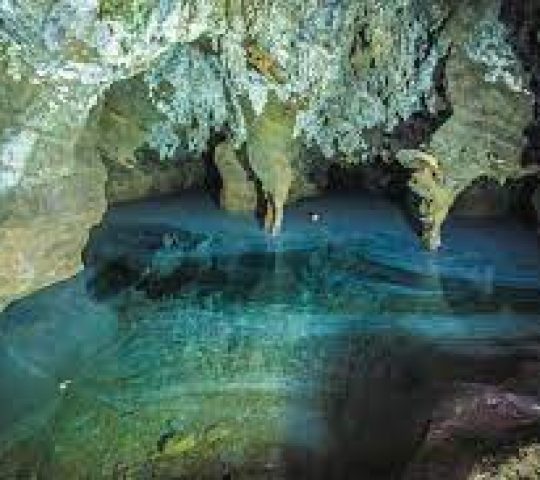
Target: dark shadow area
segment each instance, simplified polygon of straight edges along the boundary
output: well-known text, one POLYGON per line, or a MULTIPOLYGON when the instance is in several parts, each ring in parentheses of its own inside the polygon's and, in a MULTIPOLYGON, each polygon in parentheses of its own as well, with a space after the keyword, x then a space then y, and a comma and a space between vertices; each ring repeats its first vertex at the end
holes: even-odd
MULTIPOLYGON (((510 315, 514 314, 535 315, 540 309, 536 286, 520 285, 516 279, 507 278, 499 271, 501 267, 494 261, 497 242, 512 238, 512 233, 519 233, 521 239, 526 238, 534 242, 536 217, 531 200, 532 193, 536 187, 537 178, 529 176, 502 185, 495 180, 485 177, 480 177, 461 193, 455 201, 445 222, 444 230, 449 236, 449 248, 460 248, 452 244, 452 239, 456 234, 464 238, 476 231, 484 237, 486 244, 477 244, 478 255, 485 254, 485 259, 481 262, 465 276, 441 276, 441 286, 446 302, 456 315, 463 315, 473 312, 505 312, 510 315)), ((521 241, 516 235, 515 246, 517 252, 521 241)), ((520 274, 516 271, 516 278, 520 274)))
POLYGON ((196 279, 196 274, 201 267, 182 260, 182 254, 192 252, 207 239, 204 235, 186 231, 166 225, 117 226, 105 223, 94 228, 85 249, 83 256, 85 265, 92 273, 88 282, 88 288, 96 300, 105 300, 115 296, 129 288, 145 289, 151 298, 161 295, 172 294, 172 288, 166 285, 174 285, 174 291, 180 291, 186 283, 196 279), (160 272, 152 263, 155 255, 161 251, 176 252, 176 258, 170 258, 181 264, 181 268, 174 271, 158 282, 160 272))
POLYGON ((463 279, 448 277, 440 279, 446 302, 456 314, 475 314, 505 312, 509 314, 528 314, 534 316, 540 311, 540 300, 537 296, 538 290, 533 288, 515 287, 498 284, 495 279, 495 267, 491 265, 479 269, 475 277, 470 279, 463 279))
POLYGON ((388 198, 400 205, 405 195, 409 173, 396 162, 385 161, 382 155, 377 155, 374 160, 366 164, 345 165, 342 163, 332 163, 328 168, 327 174, 326 193, 339 192, 362 193, 388 198))
POLYGON ((538 355, 532 359, 517 355, 510 346, 503 354, 462 354, 437 350, 405 335, 358 336, 353 333, 346 337, 335 339, 335 346, 340 345, 327 360, 329 364, 317 404, 323 412, 324 424, 329 433, 322 450, 290 446, 284 449, 283 458, 285 473, 283 478, 292 479, 364 480, 425 479, 466 480, 476 462, 483 456, 504 446, 514 445, 525 439, 537 438, 539 422, 532 405, 517 414, 514 405, 508 399, 505 387, 499 390, 488 385, 502 385, 519 375, 522 365, 527 361, 540 365, 538 355), (493 412, 490 402, 500 410, 493 412))
POLYGON ((524 72, 529 80, 529 88, 533 98, 533 119, 526 132, 527 144, 523 156, 523 165, 540 165, 540 36, 539 26, 540 22, 540 2, 533 0, 518 1, 510 0, 503 0, 501 10, 500 19, 509 29, 514 50, 523 64, 524 72))
POLYGON ((536 228, 538 221, 538 215, 533 202, 534 191, 540 186, 538 175, 529 175, 517 180, 509 182, 508 186, 511 191, 511 215, 522 223, 530 228, 536 228))
POLYGON ((292 445, 284 448, 283 459, 285 472, 284 479, 368 479, 372 480, 400 478, 410 460, 421 444, 429 426, 430 416, 441 394, 430 372, 432 362, 424 360, 432 356, 428 348, 405 336, 393 335, 378 335, 368 336, 352 333, 331 339, 325 371, 314 400, 315 408, 319 410, 324 433, 321 445, 312 448, 292 445))
POLYGON ((479 177, 464 190, 459 194, 451 208, 448 218, 491 219, 508 217, 513 211, 514 196, 515 192, 508 184, 502 185, 495 180, 487 177, 479 177))
POLYGON ((212 199, 215 205, 219 207, 219 196, 223 183, 221 177, 213 159, 215 146, 218 142, 217 138, 204 153, 203 158, 206 173, 205 180, 205 187, 212 199))
POLYGON ((504 184, 485 176, 478 178, 459 194, 451 208, 446 221, 461 220, 478 220, 513 219, 522 225, 532 229, 536 227, 536 213, 532 200, 533 194, 538 185, 538 178, 534 175, 529 175, 516 180, 509 180, 504 184))

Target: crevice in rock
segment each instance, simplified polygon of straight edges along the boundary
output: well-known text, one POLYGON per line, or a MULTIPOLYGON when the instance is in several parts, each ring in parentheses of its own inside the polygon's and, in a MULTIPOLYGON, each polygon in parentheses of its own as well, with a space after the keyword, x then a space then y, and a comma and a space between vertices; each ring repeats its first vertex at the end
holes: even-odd
POLYGON ((204 165, 205 174, 204 178, 204 188, 206 189, 216 206, 219 206, 220 202, 220 193, 223 187, 223 181, 214 159, 216 145, 225 140, 224 135, 216 135, 212 140, 205 152, 203 153, 202 158, 204 165))

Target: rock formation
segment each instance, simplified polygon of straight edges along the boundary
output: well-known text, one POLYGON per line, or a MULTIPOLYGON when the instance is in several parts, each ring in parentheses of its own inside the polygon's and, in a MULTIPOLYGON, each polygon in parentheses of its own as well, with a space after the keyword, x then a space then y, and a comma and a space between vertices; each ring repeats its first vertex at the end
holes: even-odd
POLYGON ((478 177, 493 178, 502 184, 508 180, 535 171, 523 167, 521 159, 525 142, 525 130, 532 120, 532 107, 533 99, 523 79, 519 62, 510 46, 505 26, 498 20, 500 2, 485 1, 480 2, 463 2, 453 12, 443 33, 450 47, 445 63, 446 93, 452 108, 452 115, 433 135, 424 151, 402 153, 399 157, 402 164, 412 170, 410 185, 414 199, 412 203, 414 215, 420 222, 420 235, 425 245, 431 249, 437 249, 441 242, 441 227, 456 197, 478 177))
POLYGON ((248 124, 247 153, 249 164, 259 181, 265 199, 264 228, 273 235, 278 234, 281 228, 283 219, 283 208, 287 199, 293 178, 292 160, 297 154, 297 146, 293 134, 295 115, 291 108, 273 98, 267 102, 262 114, 251 119, 248 124))
POLYGON ((525 67, 513 48, 510 28, 502 22, 500 0, 455 0, 451 2, 419 0, 315 2, 309 0, 229 1, 203 0, 144 2, 62 0, 58 2, 19 2, 5 0, 0 9, 0 305, 74 273, 80 265, 80 254, 91 226, 99 222, 107 204, 175 191, 204 183, 204 168, 200 159, 218 139, 227 138, 228 145, 218 147, 215 161, 223 180, 221 204, 228 209, 253 211, 255 203, 265 200, 265 228, 274 235, 281 229, 284 202, 315 192, 318 186, 306 177, 313 161, 320 175, 331 163, 364 163, 383 153, 380 140, 427 110, 436 117, 440 102, 450 105, 449 118, 439 118, 431 133, 413 145, 394 144, 398 161, 411 171, 409 209, 419 225, 419 235, 430 249, 440 245, 441 227, 455 198, 479 176, 503 182, 532 171, 521 166, 521 155, 534 104, 525 67))
POLYGON ((171 194, 203 184, 205 175, 204 163, 198 156, 188 155, 180 155, 172 158, 168 161, 160 161, 159 156, 147 147, 147 140, 152 124, 159 119, 160 115, 148 97, 148 91, 140 76, 115 83, 106 92, 91 113, 83 134, 92 135, 93 139, 89 140, 107 170, 107 179, 105 187, 106 197, 109 204, 139 199, 158 195, 171 194))
POLYGON ((254 213, 257 207, 257 187, 246 163, 243 164, 240 158, 241 153, 236 151, 232 142, 223 142, 216 146, 214 154, 214 161, 221 177, 220 206, 224 209, 231 212, 249 212, 254 213))
POLYGON ((90 104, 85 102, 89 93, 87 88, 68 90, 28 87, 27 96, 18 96, 16 85, 4 86, 0 101, 8 103, 2 107, 2 124, 8 124, 2 132, 3 140, 0 168, 0 307, 10 301, 51 283, 72 276, 80 266, 80 254, 87 240, 89 229, 100 220, 106 206, 104 191, 105 171, 93 148, 78 139, 78 133, 90 104), (24 102, 28 105, 14 105, 24 102))

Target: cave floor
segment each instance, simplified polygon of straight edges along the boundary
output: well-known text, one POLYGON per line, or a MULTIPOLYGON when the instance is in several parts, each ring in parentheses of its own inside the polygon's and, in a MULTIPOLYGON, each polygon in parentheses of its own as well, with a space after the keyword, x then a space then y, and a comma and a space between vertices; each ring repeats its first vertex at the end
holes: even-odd
POLYGON ((423 251, 399 211, 382 199, 363 196, 331 196, 304 201, 287 208, 283 233, 275 239, 265 236, 251 217, 220 213, 206 196, 191 193, 182 197, 129 204, 109 210, 102 224, 94 229, 84 255, 86 268, 75 277, 16 302, 0 316, 0 478, 188 478, 321 479, 468 478, 478 459, 500 447, 535 440, 540 422, 540 252, 535 234, 509 219, 485 220, 450 219, 444 230, 444 247, 437 253, 423 251), (319 222, 309 220, 312 213, 320 214, 319 222))

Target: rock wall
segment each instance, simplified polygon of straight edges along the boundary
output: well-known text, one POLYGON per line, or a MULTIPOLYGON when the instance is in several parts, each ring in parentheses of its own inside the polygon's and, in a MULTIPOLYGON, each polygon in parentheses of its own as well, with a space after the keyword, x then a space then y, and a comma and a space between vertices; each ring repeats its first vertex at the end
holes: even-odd
POLYGON ((221 187, 219 195, 221 208, 230 212, 256 213, 257 205, 258 188, 254 176, 249 168, 249 164, 242 160, 243 153, 236 150, 230 141, 225 141, 216 146, 214 153, 214 161, 221 178, 221 187))
POLYGON ((205 177, 204 163, 198 155, 178 155, 166 161, 162 161, 157 153, 149 148, 147 144, 152 124, 160 118, 160 114, 148 97, 148 88, 139 76, 113 84, 104 94, 102 99, 91 115, 85 130, 94 139, 90 140, 107 171, 106 196, 108 203, 112 204, 161 195, 166 195, 202 185, 205 177))
POLYGON ((204 165, 199 157, 177 158, 161 163, 157 154, 144 150, 149 122, 158 115, 153 106, 141 92, 141 82, 136 78, 114 84, 97 103, 93 89, 78 89, 73 92, 79 99, 65 98, 69 90, 36 88, 21 81, 12 85, 4 84, 1 99, 5 108, 0 116, 6 136, 2 155, 10 157, 2 163, 0 201, 0 309, 10 301, 75 274, 82 267, 81 254, 87 242, 90 229, 99 222, 108 205, 116 203, 172 193, 201 184, 204 180, 204 165), (45 102, 55 105, 55 109, 42 107, 45 102), (43 109, 44 113, 31 116, 28 112, 39 112, 43 109), (28 98, 28 105, 19 105, 28 98), (18 117, 12 112, 22 112, 18 117))
POLYGON ((505 27, 499 22, 500 2, 484 1, 477 2, 463 2, 455 9, 446 26, 443 33, 451 47, 445 63, 446 92, 452 108, 452 115, 433 135, 423 151, 411 152, 402 152, 399 156, 401 163, 412 170, 410 185, 412 197, 410 204, 413 216, 419 220, 419 232, 423 242, 429 249, 437 249, 441 242, 441 227, 455 199, 462 191, 479 177, 491 178, 501 183, 531 172, 531 168, 523 168, 522 155, 526 142, 525 131, 532 120, 533 98, 520 76, 518 59, 514 57, 509 41, 505 36, 505 27))
MULTIPOLYGON (((81 266, 81 253, 91 227, 99 222, 106 207, 105 183, 107 174, 96 146, 96 133, 88 116, 109 86, 118 81, 136 76, 173 44, 191 41, 199 36, 208 11, 203 7, 191 12, 189 22, 185 17, 184 5, 160 2, 159 8, 136 12, 132 8, 122 13, 121 3, 110 4, 112 10, 101 11, 99 2, 84 2, 67 0, 36 2, 17 2, 5 0, 0 6, 0 310, 10 301, 45 286, 73 275, 81 266), (79 137, 88 125, 83 138, 79 137)), ((113 185, 110 195, 121 200, 133 195, 113 185)), ((127 190, 148 191, 147 185, 135 186, 139 179, 127 190)), ((106 131, 113 139, 115 131, 106 131)))
POLYGON ((200 158, 216 138, 229 137, 232 145, 218 147, 216 163, 223 177, 222 205, 231 210, 254 210, 254 203, 265 203, 265 228, 274 235, 280 230, 284 202, 318 191, 318 185, 307 177, 313 157, 305 152, 318 151, 320 172, 328 162, 363 162, 379 154, 375 137, 383 137, 424 110, 435 110, 436 90, 442 88, 452 111, 420 147, 399 152, 396 159, 411 172, 409 205, 422 239, 430 249, 439 246, 441 226, 458 194, 479 177, 490 177, 501 183, 532 171, 520 164, 526 129, 531 121, 533 99, 527 85, 527 75, 513 48, 508 28, 500 21, 500 0, 407 1, 315 2, 300 0, 285 2, 160 1, 159 6, 143 3, 139 9, 125 9, 123 2, 16 2, 4 0, 0 12, 0 305, 75 272, 80 264, 80 253, 90 227, 100 220, 108 202, 122 202, 200 185, 204 180, 204 167, 200 158), (436 71, 443 70, 444 85, 435 85, 436 71))
POLYGON ((79 132, 95 100, 96 88, 83 85, 76 88, 66 85, 36 86, 21 78, 19 82, 4 82, 0 87, 0 123, 3 127, 0 169, 0 309, 11 300, 25 295, 37 289, 73 275, 80 267, 80 254, 87 240, 89 229, 99 221, 106 207, 104 189, 105 171, 93 148, 79 139, 79 132))

